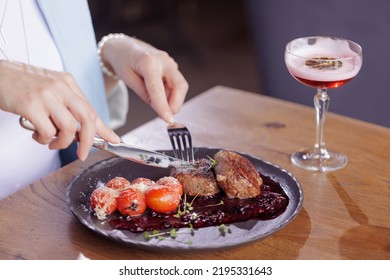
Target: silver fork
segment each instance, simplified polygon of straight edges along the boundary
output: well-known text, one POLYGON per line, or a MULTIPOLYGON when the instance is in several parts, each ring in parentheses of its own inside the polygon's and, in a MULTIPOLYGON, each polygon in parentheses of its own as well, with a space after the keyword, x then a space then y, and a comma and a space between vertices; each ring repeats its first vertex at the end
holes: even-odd
POLYGON ((191 135, 189 131, 185 125, 178 123, 173 122, 169 124, 167 128, 168 134, 171 142, 174 155, 176 158, 190 162, 194 162, 194 152, 193 148, 191 135))

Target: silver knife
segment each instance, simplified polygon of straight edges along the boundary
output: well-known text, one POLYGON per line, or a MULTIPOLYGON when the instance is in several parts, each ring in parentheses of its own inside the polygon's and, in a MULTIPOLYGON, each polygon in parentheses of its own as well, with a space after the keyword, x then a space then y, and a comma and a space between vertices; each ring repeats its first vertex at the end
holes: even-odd
MULTIPOLYGON (((101 150, 107 151, 113 154, 131 161, 146 165, 164 168, 189 165, 190 163, 155 151, 147 150, 129 145, 122 142, 117 144, 111 143, 97 136, 95 136, 93 140, 93 146, 101 150)), ((20 124, 22 127, 31 131, 36 131, 34 125, 30 121, 23 117, 20 117, 20 124)), ((77 132, 76 133, 74 141, 79 141, 79 136, 77 132)))

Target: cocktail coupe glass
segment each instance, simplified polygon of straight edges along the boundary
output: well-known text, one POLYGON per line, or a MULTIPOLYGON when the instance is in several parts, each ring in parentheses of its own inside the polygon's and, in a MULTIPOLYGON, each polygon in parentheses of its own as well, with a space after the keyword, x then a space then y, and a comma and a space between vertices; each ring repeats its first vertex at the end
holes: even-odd
POLYGON ((347 156, 342 153, 328 150, 325 145, 324 138, 324 130, 325 116, 329 106, 330 99, 327 93, 327 89, 340 87, 349 81, 357 75, 362 65, 362 48, 357 44, 349 40, 339 38, 319 36, 305 37, 296 39, 288 43, 285 50, 285 62, 288 70, 293 77, 303 84, 317 89, 317 93, 314 98, 314 104, 316 112, 316 141, 314 147, 296 152, 291 155, 291 160, 293 164, 306 170, 324 172, 337 170, 345 167, 348 161, 347 156))

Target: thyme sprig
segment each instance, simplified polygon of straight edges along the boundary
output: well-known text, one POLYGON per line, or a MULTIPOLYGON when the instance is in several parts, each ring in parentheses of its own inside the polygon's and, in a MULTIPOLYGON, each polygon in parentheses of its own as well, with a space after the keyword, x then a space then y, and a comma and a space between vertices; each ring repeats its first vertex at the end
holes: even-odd
POLYGON ((223 200, 220 200, 220 202, 216 204, 211 204, 204 207, 213 207, 221 205, 224 205, 225 204, 223 200))
POLYGON ((187 202, 187 198, 186 194, 184 194, 183 203, 183 210, 181 210, 181 205, 179 204, 177 211, 177 212, 174 216, 174 217, 179 218, 182 216, 184 216, 186 214, 190 214, 190 211, 194 210, 193 204, 198 195, 198 194, 194 196, 191 202, 187 202))
POLYGON ((206 170, 208 171, 215 167, 218 163, 215 159, 209 156, 207 156, 210 161, 210 165, 208 169, 206 170))
POLYGON ((226 236, 224 235, 229 234, 231 233, 230 225, 229 225, 222 224, 218 226, 218 228, 222 236, 226 236))
POLYGON ((182 241, 176 240, 178 234, 186 234, 190 233, 192 235, 194 234, 194 230, 192 225, 190 223, 189 230, 190 231, 182 232, 184 231, 178 232, 175 228, 171 228, 170 231, 165 231, 161 232, 158 230, 154 230, 151 232, 146 231, 143 233, 143 237, 147 240, 149 240, 155 238, 159 240, 165 240, 167 236, 168 237, 169 237, 177 242, 180 242, 185 244, 192 245, 192 240, 190 239, 187 241, 182 241))

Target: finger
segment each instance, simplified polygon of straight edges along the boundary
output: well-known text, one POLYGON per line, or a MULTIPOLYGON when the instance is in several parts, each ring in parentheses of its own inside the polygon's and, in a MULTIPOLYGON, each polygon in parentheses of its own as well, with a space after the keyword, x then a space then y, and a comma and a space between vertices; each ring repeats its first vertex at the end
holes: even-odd
POLYGON ((78 157, 82 160, 86 159, 93 144, 93 139, 96 134, 96 121, 98 117, 96 112, 90 104, 83 98, 79 96, 73 96, 73 102, 67 99, 64 103, 65 105, 78 123, 79 140, 79 144, 77 152, 78 157))
POLYGON ((166 81, 166 90, 170 92, 168 99, 169 105, 172 112, 172 113, 176 114, 180 109, 184 102, 188 89, 188 84, 181 73, 175 69, 173 70, 172 70, 171 74, 167 76, 166 81))
POLYGON ((80 123, 79 136, 79 147, 77 152, 80 159, 85 160, 93 144, 93 138, 98 134, 104 139, 110 142, 115 143, 119 143, 121 138, 117 135, 108 127, 104 123, 98 116, 98 115, 94 109, 87 100, 81 99, 76 102, 71 102, 71 104, 67 104, 70 111, 80 123))
POLYGON ((57 136, 54 138, 52 140, 48 145, 49 149, 54 150, 64 149, 70 146, 70 145, 74 140, 74 135, 72 138, 70 134, 69 134, 64 131, 60 131, 62 130, 58 131, 57 136))
POLYGON ((119 143, 120 139, 111 129, 104 125, 103 121, 99 118, 96 112, 86 98, 78 86, 75 82, 73 76, 69 75, 64 75, 64 79, 70 91, 76 95, 76 101, 74 98, 65 100, 64 103, 69 109, 69 110, 75 117, 78 121, 80 125, 79 134, 79 146, 77 152, 78 156, 81 160, 85 160, 88 155, 91 148, 93 144, 93 139, 97 133, 101 135, 102 138, 108 141, 115 143, 119 143))
MULTIPOLYGON (((125 76, 123 80, 129 88, 131 88, 143 101, 149 105, 151 105, 154 110, 158 113, 159 113, 152 104, 151 96, 153 93, 152 94, 148 93, 144 80, 139 77, 138 75, 134 74, 134 72, 129 72, 129 74, 125 76)), ((162 102, 164 102, 168 105, 166 107, 168 111, 166 113, 158 114, 167 122, 174 122, 173 114, 171 113, 168 102, 167 99, 168 97, 163 95, 162 99, 163 98, 162 102)), ((165 90, 165 84, 164 87, 164 91, 165 93, 169 93, 170 91, 165 90)), ((156 101, 157 104, 160 101, 156 101)))
POLYGON ((36 114, 30 115, 26 115, 25 118, 29 120, 34 126, 36 131, 33 133, 32 138, 39 143, 45 145, 50 143, 55 136, 57 132, 56 128, 49 117, 41 111, 37 110, 36 114))
POLYGON ((78 158, 84 161, 87 157, 91 148, 92 148, 93 144, 93 139, 96 133, 96 126, 89 123, 84 123, 80 125, 79 136, 79 145, 77 151, 78 158))
POLYGON ((99 136, 107 141, 111 143, 120 143, 121 141, 120 137, 111 129, 105 125, 103 121, 99 118, 98 118, 96 122, 96 131, 99 136))
POLYGON ((65 106, 57 106, 55 112, 51 112, 51 118, 53 122, 57 129, 57 136, 49 145, 49 149, 63 149, 68 147, 74 140, 75 134, 78 128, 78 122, 65 106))
POLYGON ((158 114, 164 121, 169 122, 174 122, 173 113, 172 115, 171 109, 168 103, 167 96, 165 91, 165 87, 161 78, 153 73, 145 81, 145 85, 151 101, 150 105, 158 114))
POLYGON ((46 145, 50 143, 52 141, 56 134, 56 132, 47 134, 47 133, 44 132, 43 135, 41 131, 41 133, 37 130, 32 134, 32 138, 37 142, 41 144, 46 145))
POLYGON ((124 75, 123 80, 129 88, 133 90, 143 101, 149 105, 150 105, 150 98, 147 92, 145 85, 144 80, 138 76, 134 71, 129 70, 125 76, 124 75))
POLYGON ((70 90, 77 96, 78 102, 74 102, 74 100, 69 100, 65 101, 66 106, 68 106, 71 112, 80 123, 79 136, 79 144, 77 152, 78 157, 82 160, 86 159, 93 144, 93 139, 97 132, 97 123, 98 115, 80 89, 74 79, 72 75, 68 74, 64 74, 64 79, 70 90))

